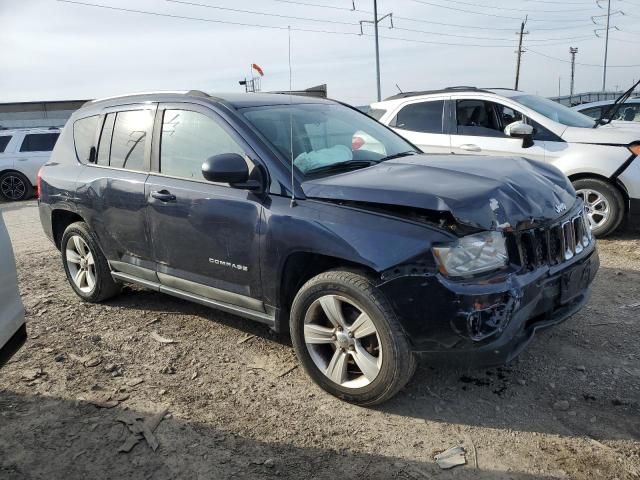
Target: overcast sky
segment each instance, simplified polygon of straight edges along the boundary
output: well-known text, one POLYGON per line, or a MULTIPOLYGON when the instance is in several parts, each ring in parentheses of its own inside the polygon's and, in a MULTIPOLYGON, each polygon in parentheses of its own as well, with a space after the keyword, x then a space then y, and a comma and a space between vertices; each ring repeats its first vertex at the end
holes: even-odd
MULTIPOLYGON (((372 20, 373 0, 355 0, 356 11, 351 11, 352 0, 297 0, 303 3, 335 8, 296 4, 285 0, 189 0, 193 3, 255 12, 245 13, 161 0, 81 0, 77 1, 185 17, 277 27, 281 29, 181 19, 78 5, 51 0, 0 0, 0 102, 93 98, 137 91, 177 89, 198 89, 210 92, 243 91, 237 81, 249 74, 249 65, 255 62, 264 68, 263 91, 289 88, 287 25, 291 26, 293 86, 296 90, 327 82, 330 96, 357 105, 372 103, 376 98, 374 37, 360 35, 359 20, 372 20), (347 34, 310 32, 299 29, 343 32, 347 34)), ((479 0, 379 0, 379 15, 393 11, 395 29, 389 29, 387 19, 380 23, 380 47, 383 97, 397 93, 396 83, 404 90, 428 89, 454 85, 497 86, 513 87, 519 19, 529 13, 522 68, 520 89, 549 96, 557 94, 560 76, 562 94, 568 94, 570 73, 569 46, 579 47, 577 62, 596 66, 576 66, 576 92, 601 89, 604 40, 595 36, 591 16, 605 13, 591 0, 570 0, 561 3, 548 0, 501 0, 490 2, 479 0), (429 41, 463 45, 439 45, 429 41)), ((634 78, 640 78, 640 0, 612 0, 613 10, 623 9, 626 15, 612 17, 612 24, 621 27, 611 35, 609 65, 639 65, 634 68, 609 68, 608 87, 629 87, 634 78)), ((372 26, 364 24, 364 33, 372 34, 372 26)))

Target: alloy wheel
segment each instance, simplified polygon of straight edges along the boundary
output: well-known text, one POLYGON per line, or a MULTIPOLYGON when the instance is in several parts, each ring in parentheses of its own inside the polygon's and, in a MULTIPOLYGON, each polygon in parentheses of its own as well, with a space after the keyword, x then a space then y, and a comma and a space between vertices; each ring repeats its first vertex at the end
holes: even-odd
POLYGON ((9 200, 14 201, 19 200, 23 198, 27 190, 27 186, 22 178, 14 175, 7 175, 2 179, 2 183, 0 185, 0 190, 5 198, 9 200))
POLYGON ((76 287, 84 293, 91 293, 95 287, 96 283, 96 268, 94 258, 85 240, 78 235, 73 235, 67 243, 65 257, 70 276, 76 287))
POLYGON ((582 198, 585 204, 586 212, 590 222, 592 230, 593 229, 600 227, 607 222, 610 216, 610 207, 609 202, 606 197, 597 191, 589 189, 581 189, 576 192, 579 197, 582 198))
POLYGON ((373 382, 378 375, 382 365, 382 347, 379 335, 374 323, 366 312, 353 301, 339 295, 324 295, 313 302, 306 313, 304 323, 304 340, 308 351, 317 368, 334 383, 346 388, 362 388, 373 382))

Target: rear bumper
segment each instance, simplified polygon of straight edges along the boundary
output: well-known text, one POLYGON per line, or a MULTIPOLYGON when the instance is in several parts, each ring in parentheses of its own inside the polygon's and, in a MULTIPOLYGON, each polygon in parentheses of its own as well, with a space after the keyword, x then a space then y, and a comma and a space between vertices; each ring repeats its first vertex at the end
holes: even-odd
POLYGON ((0 350, 0 368, 6 364, 13 356, 24 344, 26 342, 27 336, 26 324, 23 323, 18 330, 0 350))
POLYGON ((563 322, 582 308, 589 299, 591 285, 599 266, 599 258, 596 248, 592 247, 590 251, 568 263, 552 269, 547 267, 523 274, 513 274, 481 283, 462 283, 449 281, 439 276, 423 277, 419 282, 393 282, 380 286, 392 302, 416 353, 445 357, 447 362, 461 365, 490 366, 507 363, 521 353, 537 332, 563 322), (404 292, 405 300, 398 300, 400 292, 404 292))

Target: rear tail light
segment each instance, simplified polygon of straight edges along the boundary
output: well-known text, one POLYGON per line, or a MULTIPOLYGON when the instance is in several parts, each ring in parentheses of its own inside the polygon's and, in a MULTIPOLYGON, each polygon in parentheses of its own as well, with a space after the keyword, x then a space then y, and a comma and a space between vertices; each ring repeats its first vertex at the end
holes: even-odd
POLYGON ((42 171, 44 167, 41 167, 38 172, 37 177, 37 182, 35 195, 37 199, 40 199, 41 195, 41 179, 42 171))
POLYGON ((358 136, 354 136, 352 139, 352 151, 355 151, 359 149, 363 146, 365 142, 363 138, 358 136))

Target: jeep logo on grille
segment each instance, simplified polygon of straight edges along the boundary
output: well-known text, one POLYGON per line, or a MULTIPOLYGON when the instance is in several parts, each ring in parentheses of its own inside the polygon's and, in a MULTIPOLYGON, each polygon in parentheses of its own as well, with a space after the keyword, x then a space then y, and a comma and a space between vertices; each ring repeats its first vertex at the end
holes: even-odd
POLYGON ((567 208, 566 204, 561 202, 554 205, 555 212, 559 214, 567 210, 567 208))

